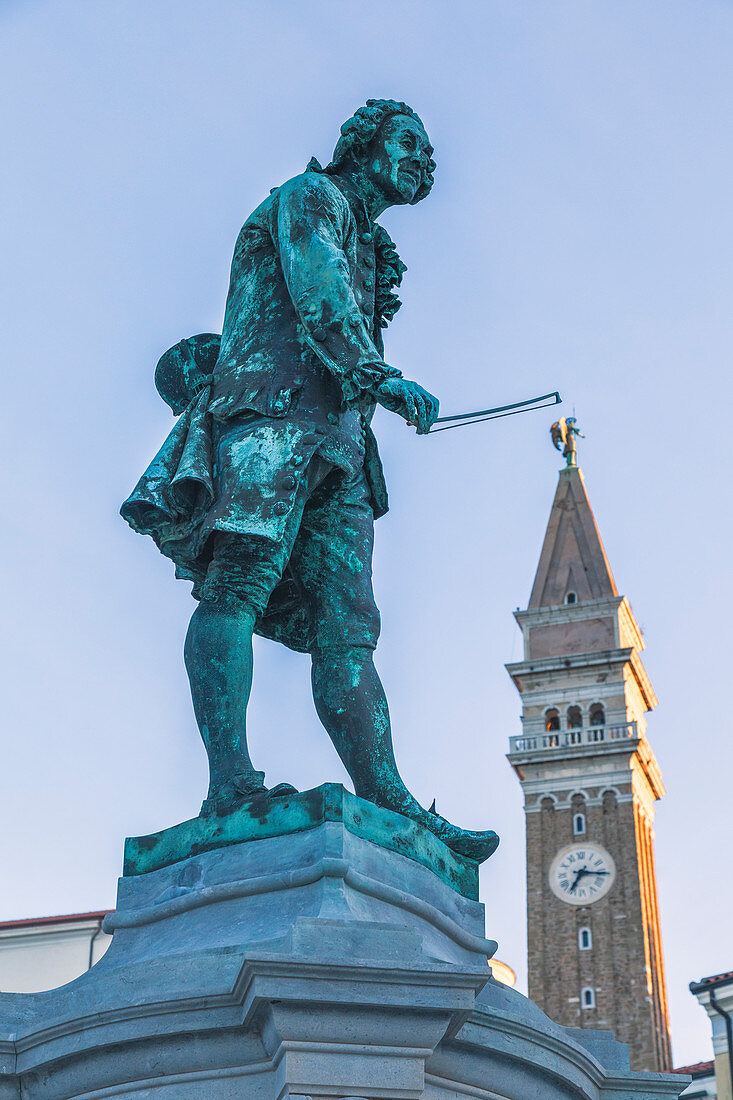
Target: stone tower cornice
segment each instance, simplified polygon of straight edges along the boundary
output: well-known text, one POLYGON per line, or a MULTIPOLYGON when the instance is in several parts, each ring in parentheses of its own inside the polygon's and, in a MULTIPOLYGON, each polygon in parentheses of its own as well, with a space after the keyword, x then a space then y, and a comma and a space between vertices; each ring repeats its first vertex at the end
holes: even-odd
POLYGON ((642 632, 633 613, 629 600, 626 596, 617 595, 574 603, 530 608, 515 611, 513 615, 524 635, 534 626, 543 625, 557 625, 587 620, 606 615, 616 617, 621 632, 628 636, 628 642, 641 652, 645 646, 642 632))
POLYGON ((658 701, 652 685, 638 652, 634 646, 596 652, 568 654, 509 663, 505 665, 526 706, 534 689, 546 696, 548 689, 548 678, 555 674, 564 678, 573 670, 587 670, 603 668, 622 676, 624 669, 628 667, 643 699, 647 711, 653 709, 658 701))

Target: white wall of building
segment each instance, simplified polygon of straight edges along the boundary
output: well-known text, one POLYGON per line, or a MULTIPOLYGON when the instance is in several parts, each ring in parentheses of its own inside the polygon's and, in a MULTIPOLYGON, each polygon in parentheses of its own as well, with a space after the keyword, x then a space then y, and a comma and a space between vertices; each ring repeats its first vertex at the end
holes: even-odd
POLYGON ((95 913, 0 924, 0 992, 38 992, 62 986, 82 974, 106 952, 112 937, 101 931, 101 923, 104 913, 95 913))

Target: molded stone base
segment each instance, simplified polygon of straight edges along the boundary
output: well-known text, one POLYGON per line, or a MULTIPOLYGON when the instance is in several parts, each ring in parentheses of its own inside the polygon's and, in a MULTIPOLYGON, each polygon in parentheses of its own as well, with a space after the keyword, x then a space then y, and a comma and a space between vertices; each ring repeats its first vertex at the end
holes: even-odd
POLYGON ((423 863, 353 832, 346 820, 327 820, 297 833, 232 843, 120 881, 117 910, 106 919, 114 940, 105 956, 84 976, 62 988, 39 994, 0 994, 0 1100, 320 1100, 337 1097, 343 1100, 455 1100, 459 1097, 522 1100, 646 1100, 679 1096, 687 1081, 679 1076, 630 1073, 625 1048, 606 1033, 561 1029, 523 996, 491 979, 487 960, 497 945, 483 936, 483 906, 453 888, 423 863))

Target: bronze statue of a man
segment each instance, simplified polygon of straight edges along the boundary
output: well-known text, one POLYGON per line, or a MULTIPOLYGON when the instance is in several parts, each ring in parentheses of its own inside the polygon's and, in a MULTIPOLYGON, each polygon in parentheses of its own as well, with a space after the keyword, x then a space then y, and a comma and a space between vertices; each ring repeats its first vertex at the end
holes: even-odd
POLYGON ((254 631, 311 655, 313 695, 317 712, 353 782, 356 794, 416 820, 461 854, 481 861, 497 847, 496 833, 464 831, 419 804, 403 784, 394 758, 387 702, 372 659, 381 626, 371 584, 373 521, 387 511, 387 496, 370 420, 378 403, 426 434, 438 414, 438 400, 384 361, 381 332, 401 304, 393 291, 405 270, 386 231, 375 221, 389 206, 415 204, 429 194, 433 181, 433 150, 421 120, 406 103, 372 99, 342 126, 332 161, 324 170, 314 159, 305 171, 274 190, 244 223, 235 247, 223 334, 191 337, 166 353, 157 367, 156 385, 180 419, 121 511, 134 530, 151 535, 162 552, 175 562, 177 576, 191 580, 197 604, 186 638, 185 657, 196 717, 209 759, 210 787, 201 814, 225 814, 254 796, 279 797, 295 791, 288 783, 267 790, 246 749, 246 712, 252 677, 252 638, 254 631))

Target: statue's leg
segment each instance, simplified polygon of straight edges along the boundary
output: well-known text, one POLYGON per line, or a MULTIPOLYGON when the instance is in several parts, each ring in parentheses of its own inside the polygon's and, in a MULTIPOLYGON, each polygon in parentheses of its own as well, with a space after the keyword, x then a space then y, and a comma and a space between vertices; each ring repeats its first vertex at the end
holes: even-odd
POLYGON ((196 719, 208 755, 210 778, 208 797, 212 799, 231 782, 236 780, 245 787, 249 784, 254 788, 263 786, 264 773, 256 771, 249 755, 246 739, 246 713, 252 682, 252 640, 256 614, 235 596, 226 599, 214 601, 202 599, 193 614, 186 638, 184 654, 196 719))
POLYGON ((312 685, 316 710, 352 780, 357 795, 409 817, 430 830, 457 851, 474 859, 486 859, 499 843, 495 833, 463 830, 421 806, 405 786, 395 762, 387 700, 372 659, 379 632, 379 615, 374 602, 371 581, 373 521, 368 492, 363 476, 349 481, 334 475, 322 484, 306 507, 290 563, 307 599, 313 630, 312 659, 312 685))
POLYGON ((372 649, 368 646, 352 646, 345 649, 327 648, 312 653, 312 680, 314 700, 318 714, 354 784, 356 794, 384 807, 405 815, 432 832, 458 853, 480 861, 487 858, 497 847, 500 838, 492 831, 463 830, 439 815, 424 808, 407 789, 399 773, 394 755, 388 709, 382 685, 374 666, 372 649))
MULTIPOLYGON (((252 684, 253 662, 252 639, 257 618, 267 604, 271 593, 282 573, 290 545, 287 539, 280 543, 248 536, 217 533, 214 537, 212 561, 200 590, 200 602, 192 617, 185 643, 184 653, 196 718, 208 756, 210 776, 209 790, 202 813, 227 812, 249 796, 266 790, 263 772, 255 769, 247 749, 246 714, 252 684)), ((270 793, 288 793, 296 789, 282 783, 270 793)))
POLYGON ((367 645, 354 645, 346 647, 326 648, 312 652, 312 687, 316 710, 353 782, 356 795, 406 813, 421 808, 401 780, 394 754, 388 705, 382 684, 373 662, 373 649, 367 645))
POLYGON ((363 472, 351 478, 334 469, 315 490, 304 510, 289 566, 303 593, 311 624, 312 686, 316 710, 354 784, 357 795, 376 802, 381 795, 403 805, 417 805, 400 778, 393 752, 388 704, 373 662, 373 651, 379 635, 380 621, 372 590, 371 573, 374 522, 368 487, 363 472))

